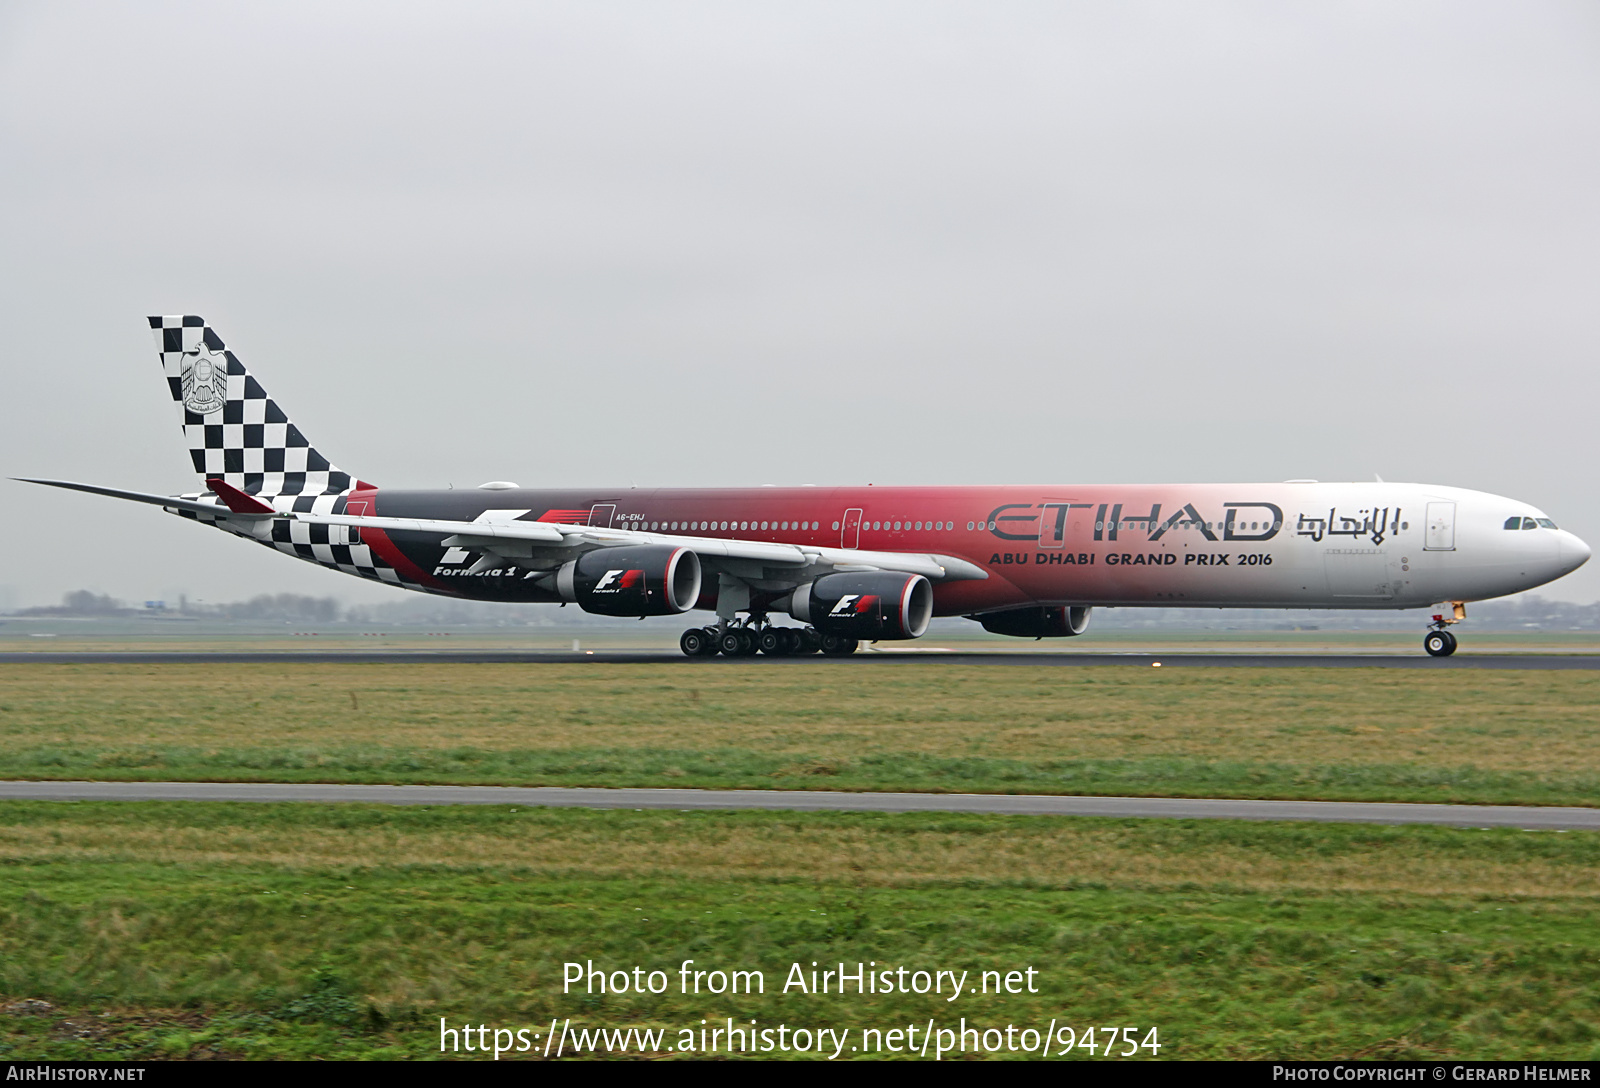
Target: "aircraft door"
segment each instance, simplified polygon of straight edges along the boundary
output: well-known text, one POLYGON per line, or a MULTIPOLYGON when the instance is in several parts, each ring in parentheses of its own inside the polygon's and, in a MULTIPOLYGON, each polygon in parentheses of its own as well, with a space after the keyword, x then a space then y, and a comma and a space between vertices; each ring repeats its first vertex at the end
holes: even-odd
POLYGON ((1425 551, 1455 551, 1455 524, 1456 502, 1429 502, 1426 506, 1425 551))
MULTIPOLYGON (((352 545, 358 545, 362 543, 360 527, 350 527, 342 527, 344 540, 332 542, 352 545)), ((367 516, 369 504, 363 500, 358 502, 347 502, 345 512, 348 516, 363 517, 367 516)))
POLYGON ((1324 551, 1324 567, 1330 595, 1335 598, 1356 598, 1391 599, 1394 595, 1391 561, 1381 548, 1329 548, 1324 551))
POLYGON ((1040 505, 1038 548, 1062 548, 1064 544, 1066 521, 1070 508, 1070 503, 1064 502, 1046 502, 1040 505))
POLYGON ((859 508, 852 508, 845 511, 842 524, 840 548, 855 549, 859 547, 859 533, 863 510, 859 508))
POLYGON ((597 504, 592 509, 587 524, 592 527, 611 527, 616 508, 615 504, 597 504))

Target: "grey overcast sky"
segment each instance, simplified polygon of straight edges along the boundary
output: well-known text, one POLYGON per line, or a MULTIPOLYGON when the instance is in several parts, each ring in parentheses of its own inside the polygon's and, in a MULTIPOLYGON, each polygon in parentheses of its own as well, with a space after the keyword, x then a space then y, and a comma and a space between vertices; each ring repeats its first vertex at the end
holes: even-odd
MULTIPOLYGON (((183 312, 206 316, 317 446, 344 468, 385 486, 631 484, 1114 482, 1383 478, 1466 486, 1525 499, 1596 544, 1595 414, 1600 336, 1600 5, 1574 2, 948 3, 80 3, 0 4, 0 367, 0 470, 171 492, 196 488, 144 315, 183 312)), ((48 603, 79 587, 137 600, 185 593, 211 601, 287 590, 380 601, 393 594, 143 508, 6 482, 0 606, 48 603)), ((1544 591, 1570 601, 1600 598, 1600 562, 1544 591)))

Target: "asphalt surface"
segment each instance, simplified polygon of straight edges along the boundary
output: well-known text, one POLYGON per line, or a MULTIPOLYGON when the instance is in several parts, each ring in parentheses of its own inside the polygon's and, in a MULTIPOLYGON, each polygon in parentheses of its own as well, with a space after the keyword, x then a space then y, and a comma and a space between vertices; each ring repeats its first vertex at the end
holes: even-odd
POLYGON ((751 810, 971 813, 1404 824, 1430 824, 1478 828, 1503 827, 1533 830, 1600 830, 1600 809, 1583 808, 1304 801, 962 794, 870 793, 794 791, 391 785, 173 782, 66 782, 0 781, 0 800, 99 801, 342 802, 415 805, 496 804, 527 806, 688 810, 751 810))
POLYGON ((1477 654, 1468 652, 1447 658, 1429 658, 1420 649, 1413 655, 1271 653, 1267 654, 1082 652, 1078 653, 948 652, 933 648, 911 648, 863 652, 841 660, 814 656, 802 658, 690 659, 675 650, 600 650, 579 652, 544 650, 373 650, 0 652, 0 665, 11 663, 112 664, 377 663, 549 664, 591 662, 634 664, 680 664, 686 667, 779 667, 799 661, 831 662, 845 668, 861 660, 944 661, 984 665, 1201 667, 1338 668, 1546 670, 1600 670, 1600 654, 1477 654))

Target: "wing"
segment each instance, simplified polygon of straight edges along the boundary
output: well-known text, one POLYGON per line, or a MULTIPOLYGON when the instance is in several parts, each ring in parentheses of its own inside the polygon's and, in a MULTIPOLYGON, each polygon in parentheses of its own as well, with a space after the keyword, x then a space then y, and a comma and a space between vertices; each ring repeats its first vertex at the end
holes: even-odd
POLYGON ((578 555, 600 548, 646 545, 686 548, 696 553, 706 569, 763 590, 792 589, 827 573, 878 570, 921 575, 934 582, 987 579, 984 569, 958 557, 934 553, 886 552, 701 537, 515 519, 515 512, 495 511, 478 522, 278 511, 220 481, 207 481, 222 502, 160 495, 59 480, 27 479, 20 480, 145 503, 223 523, 257 540, 270 538, 270 522, 280 520, 436 536, 443 547, 459 547, 483 554, 474 569, 511 565, 552 571, 578 555))
POLYGON ((485 569, 511 562, 536 569, 543 564, 551 569, 583 552, 606 547, 656 545, 686 548, 696 553, 707 569, 769 588, 792 587, 830 572, 880 570, 924 575, 931 581, 987 579, 987 571, 965 560, 942 554, 871 551, 712 538, 521 520, 481 520, 472 522, 303 513, 284 515, 307 523, 438 535, 440 545, 482 552, 485 569))

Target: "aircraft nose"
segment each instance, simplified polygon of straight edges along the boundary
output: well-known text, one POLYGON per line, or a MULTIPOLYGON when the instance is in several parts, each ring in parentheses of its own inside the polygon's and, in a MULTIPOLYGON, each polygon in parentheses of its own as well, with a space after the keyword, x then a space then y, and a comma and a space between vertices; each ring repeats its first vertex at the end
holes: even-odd
POLYGON ((1565 572, 1570 572, 1577 569, 1590 559, 1592 552, 1590 547, 1582 540, 1569 532, 1561 533, 1560 556, 1565 572))

